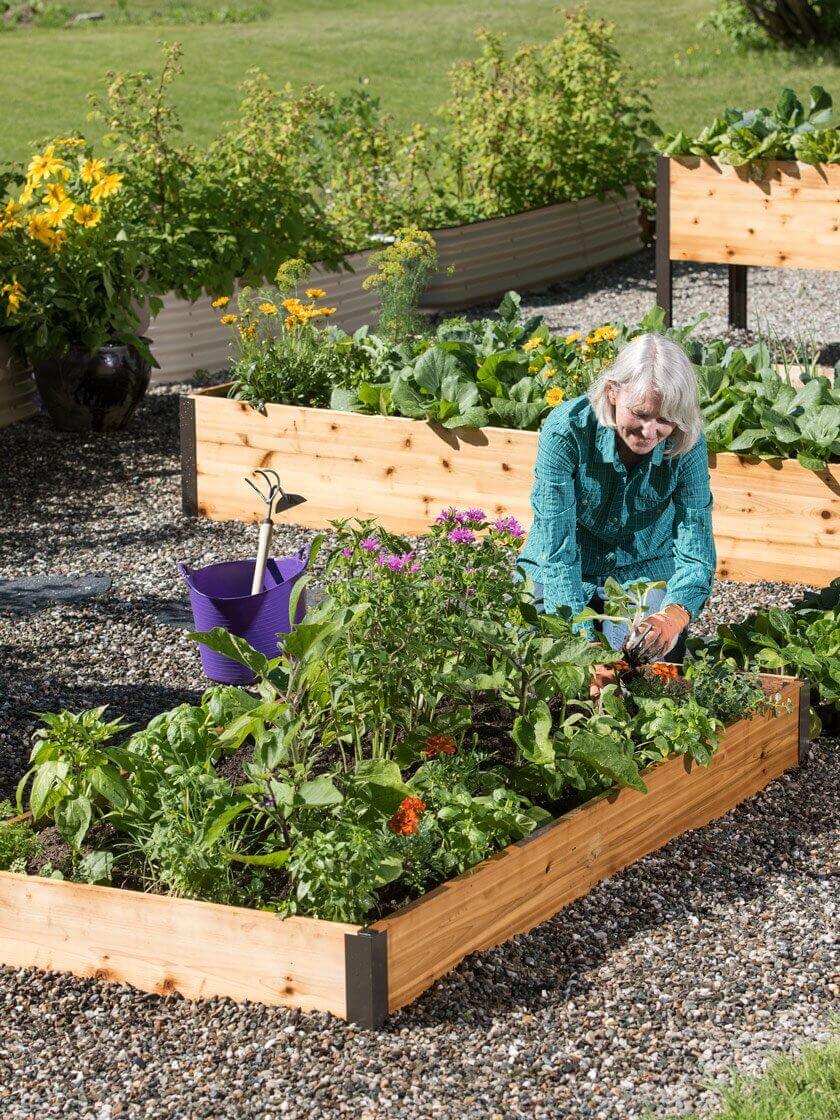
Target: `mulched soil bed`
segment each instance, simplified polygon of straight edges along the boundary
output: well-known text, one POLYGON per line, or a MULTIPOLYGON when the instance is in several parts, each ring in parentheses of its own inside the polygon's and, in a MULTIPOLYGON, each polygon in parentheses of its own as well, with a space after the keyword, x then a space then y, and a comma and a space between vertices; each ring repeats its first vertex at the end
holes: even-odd
MULTIPOLYGON (((358 1118, 362 1120, 585 1118, 616 1120, 706 1106, 731 1069, 754 1070, 773 1052, 825 1035, 837 995, 835 858, 840 810, 835 739, 818 742, 809 763, 715 824, 678 840, 600 887, 527 936, 470 959, 377 1035, 361 1034, 326 1016, 219 1001, 164 1000, 96 982, 0 968, 0 1109, 7 1120, 29 1120, 34 1116, 89 1118, 358 1118)), ((159 623, 156 616, 184 598, 175 559, 201 564, 251 553, 256 540, 253 526, 185 520, 180 515, 177 404, 173 390, 156 390, 145 400, 129 432, 93 438, 57 434, 39 419, 0 431, 0 576, 110 572, 114 585, 105 596, 24 616, 0 613, 0 795, 11 795, 26 763, 35 710, 103 704, 137 724, 203 690, 197 650, 180 629, 159 623)), ((705 633, 769 604, 789 605, 805 590, 787 585, 719 583, 697 629, 705 633)), ((312 534, 286 527, 278 532, 278 549, 291 554, 312 534)))

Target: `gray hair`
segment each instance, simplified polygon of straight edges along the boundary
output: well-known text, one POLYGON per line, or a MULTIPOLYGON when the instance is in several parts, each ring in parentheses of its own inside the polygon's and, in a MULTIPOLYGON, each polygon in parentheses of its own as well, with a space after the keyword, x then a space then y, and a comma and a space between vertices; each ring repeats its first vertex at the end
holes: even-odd
POLYGON ((636 337, 622 348, 612 363, 601 372, 588 394, 595 415, 602 425, 615 429, 615 410, 609 399, 608 391, 610 387, 623 390, 628 407, 636 406, 651 390, 661 399, 660 414, 667 422, 676 425, 670 438, 668 455, 676 456, 684 454, 695 445, 703 430, 703 417, 699 406, 696 373, 684 350, 676 343, 660 334, 648 333, 636 337))

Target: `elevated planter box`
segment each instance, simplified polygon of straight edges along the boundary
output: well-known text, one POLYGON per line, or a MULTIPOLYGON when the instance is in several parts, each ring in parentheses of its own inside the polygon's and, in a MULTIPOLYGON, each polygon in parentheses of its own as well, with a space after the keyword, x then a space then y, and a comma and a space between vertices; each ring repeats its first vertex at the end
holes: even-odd
MULTIPOLYGON (((259 520, 265 513, 244 478, 259 466, 277 469, 285 489, 304 500, 279 516, 283 521, 321 529, 338 517, 376 518, 393 532, 423 533, 443 506, 479 506, 492 515, 514 514, 526 527, 531 521, 530 501, 538 433, 496 428, 448 430, 411 419, 362 415, 284 405, 267 405, 265 416, 244 403, 226 398, 225 385, 183 397, 181 418, 183 506, 185 513, 220 520, 259 520)), ((840 572, 840 463, 819 474, 805 470, 795 461, 749 462, 729 453, 710 457, 719 576, 740 581, 777 580, 825 585, 840 572)))
POLYGON ((710 767, 698 767, 679 757, 646 771, 647 795, 629 789, 613 790, 564 815, 525 839, 369 928, 305 918, 282 919, 257 911, 0 872, 0 964, 66 972, 130 985, 159 995, 178 992, 189 998, 227 997, 328 1012, 364 1027, 379 1027, 389 1013, 410 1003, 470 953, 494 946, 543 922, 597 884, 686 831, 715 820, 802 761, 807 745, 808 688, 796 680, 766 677, 767 684, 792 703, 792 713, 740 722, 728 728, 710 767))
POLYGON ((22 361, 13 355, 10 348, 2 336, 0 336, 0 429, 36 414, 40 411, 33 377, 22 361))
MULTIPOLYGON (((602 199, 594 198, 544 207, 514 215, 431 231, 437 243, 441 268, 428 287, 421 306, 428 311, 453 311, 502 296, 508 289, 526 291, 547 286, 634 253, 642 247, 638 194, 632 187, 625 194, 610 193, 602 199)), ((212 308, 210 296, 190 304, 170 293, 148 331, 159 367, 152 375, 157 382, 184 380, 201 367, 215 372, 229 365, 230 330, 219 323, 220 311, 212 308)), ((372 321, 378 305, 376 294, 363 288, 363 282, 372 271, 369 252, 351 254, 347 259, 352 271, 328 271, 316 266, 308 282, 326 289, 328 300, 338 308, 332 322, 350 332, 372 321)))
POLYGON ((751 265, 791 268, 840 270, 840 165, 813 166, 791 161, 763 161, 759 164, 737 168, 699 157, 659 157, 657 174, 657 302, 665 310, 667 323, 671 323, 672 291, 672 261, 686 261, 727 264, 729 268, 729 320, 732 326, 747 327, 747 267, 751 265))

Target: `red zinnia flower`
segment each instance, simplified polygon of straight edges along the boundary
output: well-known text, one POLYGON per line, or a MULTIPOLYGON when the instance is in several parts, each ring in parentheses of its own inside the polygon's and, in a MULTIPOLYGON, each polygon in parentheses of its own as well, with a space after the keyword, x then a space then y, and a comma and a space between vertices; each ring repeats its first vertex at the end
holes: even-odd
POLYGON ((425 746, 423 753, 425 757, 430 758, 440 754, 453 755, 456 750, 456 744, 454 738, 447 735, 440 734, 430 736, 424 740, 425 746))
POLYGON ((419 830, 419 819, 426 807, 424 802, 420 798, 414 797, 408 797, 403 800, 391 819, 387 822, 387 827, 393 832, 398 835, 408 836, 416 834, 419 830))

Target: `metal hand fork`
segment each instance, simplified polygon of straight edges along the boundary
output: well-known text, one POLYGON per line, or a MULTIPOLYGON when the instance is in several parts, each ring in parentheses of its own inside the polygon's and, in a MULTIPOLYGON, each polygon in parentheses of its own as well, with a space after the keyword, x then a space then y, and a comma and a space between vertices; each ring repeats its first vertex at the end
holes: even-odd
POLYGON ((258 548, 251 589, 251 595, 259 594, 263 589, 264 578, 273 532, 273 513, 277 512, 279 507, 288 508, 284 503, 288 498, 280 482, 278 473, 274 470, 258 469, 252 473, 262 476, 267 488, 265 492, 249 478, 244 479, 266 504, 266 516, 260 524, 258 548))

